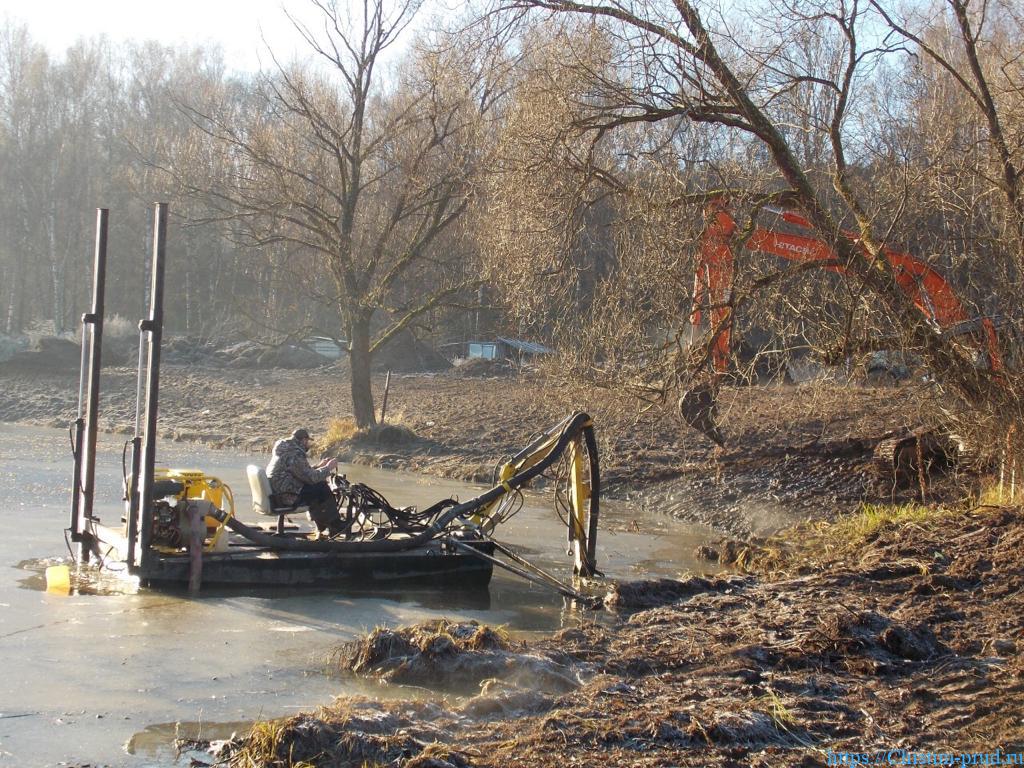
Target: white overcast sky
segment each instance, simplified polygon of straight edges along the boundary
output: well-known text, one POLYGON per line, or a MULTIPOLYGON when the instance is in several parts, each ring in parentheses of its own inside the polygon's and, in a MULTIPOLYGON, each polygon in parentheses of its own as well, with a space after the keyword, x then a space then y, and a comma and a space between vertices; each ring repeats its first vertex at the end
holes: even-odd
POLYGON ((309 13, 309 4, 303 0, 174 0, 170 2, 147 2, 143 0, 0 0, 0 23, 9 20, 27 25, 33 40, 44 45, 58 58, 76 39, 104 34, 113 41, 154 39, 169 45, 216 42, 222 46, 229 69, 255 70, 260 62, 269 63, 263 37, 282 61, 291 59, 295 53, 306 55, 302 42, 282 11, 282 6, 299 13, 309 13))

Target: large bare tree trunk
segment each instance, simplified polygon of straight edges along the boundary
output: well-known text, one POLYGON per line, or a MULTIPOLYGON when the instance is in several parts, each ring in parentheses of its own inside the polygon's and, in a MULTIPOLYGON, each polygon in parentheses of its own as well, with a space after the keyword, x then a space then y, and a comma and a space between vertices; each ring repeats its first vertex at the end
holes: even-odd
POLYGON ((350 325, 350 367, 353 413, 357 426, 361 428, 376 426, 376 422, 374 402, 371 384, 370 325, 370 314, 360 313, 352 318, 350 325))

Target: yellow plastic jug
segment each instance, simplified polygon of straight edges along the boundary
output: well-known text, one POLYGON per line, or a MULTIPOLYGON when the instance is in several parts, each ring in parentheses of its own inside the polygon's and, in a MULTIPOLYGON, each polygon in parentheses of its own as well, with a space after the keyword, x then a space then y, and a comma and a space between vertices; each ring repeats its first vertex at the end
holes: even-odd
POLYGON ((67 594, 71 592, 70 570, 67 565, 55 565, 47 567, 45 572, 47 588, 47 592, 53 592, 67 594))

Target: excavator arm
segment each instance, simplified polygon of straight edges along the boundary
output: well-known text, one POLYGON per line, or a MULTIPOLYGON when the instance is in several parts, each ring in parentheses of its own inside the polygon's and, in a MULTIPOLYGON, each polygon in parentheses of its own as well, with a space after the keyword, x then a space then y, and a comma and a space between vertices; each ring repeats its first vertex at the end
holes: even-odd
MULTIPOLYGON (((727 371, 730 357, 733 316, 730 302, 734 279, 734 243, 739 229, 723 198, 710 201, 705 212, 706 221, 695 269, 693 310, 690 318, 692 339, 700 329, 705 311, 709 312, 712 337, 708 358, 713 376, 712 383, 699 386, 684 394, 679 404, 683 419, 718 444, 724 443, 714 419, 715 393, 719 379, 727 371)), ((980 352, 985 353, 989 370, 998 374, 1004 367, 995 327, 990 318, 972 318, 943 276, 923 261, 905 253, 884 249, 884 255, 891 267, 898 286, 938 331, 948 335, 973 334, 980 352)), ((833 248, 817 237, 757 226, 742 244, 750 251, 771 254, 790 261, 817 264, 824 270, 845 274, 847 269, 833 248)), ((813 228, 806 218, 792 211, 779 211, 780 218, 789 225, 809 231, 813 228)), ((842 232, 854 244, 859 239, 855 233, 842 232)))
MULTIPOLYGON (((726 371, 731 347, 731 309, 728 305, 734 277, 733 241, 738 227, 722 200, 718 198, 709 205, 707 221, 695 270, 694 310, 691 316, 691 327, 695 333, 701 324, 703 307, 710 307, 713 336, 711 362, 714 373, 719 376, 726 371)), ((986 354, 989 369, 996 373, 1004 369, 994 325, 990 319, 973 320, 945 278, 926 263, 908 254, 886 249, 884 255, 891 266, 897 283, 918 309, 940 332, 950 334, 975 333, 980 336, 979 349, 986 354)), ((771 254, 790 261, 819 263, 821 268, 841 274, 848 272, 835 250, 818 238, 757 226, 742 245, 750 251, 771 254)), ((810 231, 812 225, 806 218, 794 212, 785 211, 779 213, 784 222, 810 231)), ((858 238, 854 233, 844 231, 843 235, 855 243, 858 238)))
POLYGON ((477 509, 470 518, 471 522, 489 532, 506 519, 517 502, 514 492, 525 484, 519 479, 534 475, 530 471, 541 465, 551 465, 564 454, 568 456, 568 493, 566 514, 568 551, 574 557, 574 571, 579 575, 589 576, 595 573, 595 553, 596 531, 599 509, 599 475, 596 440, 591 419, 586 414, 576 413, 542 434, 502 465, 498 473, 498 482, 494 489, 505 491, 477 509))

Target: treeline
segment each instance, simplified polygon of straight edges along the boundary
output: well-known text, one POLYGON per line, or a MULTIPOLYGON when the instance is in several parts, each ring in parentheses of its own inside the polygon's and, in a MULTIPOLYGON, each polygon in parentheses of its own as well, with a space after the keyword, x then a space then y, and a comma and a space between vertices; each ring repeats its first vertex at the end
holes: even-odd
MULTIPOLYGON (((88 300, 96 207, 112 208, 108 300, 109 311, 134 319, 142 314, 152 201, 171 192, 166 183, 146 162, 155 148, 186 143, 189 128, 167 96, 169 86, 203 83, 221 85, 224 72, 216 51, 174 51, 150 43, 116 48, 104 39, 81 41, 59 58, 52 58, 24 27, 9 23, 0 30, 0 296, 0 330, 12 335, 38 326, 59 333, 74 331, 88 300)), ((224 320, 229 304, 223 300, 240 282, 252 290, 252 261, 232 246, 223 227, 216 225, 183 226, 182 215, 189 211, 177 204, 169 297, 175 310, 169 314, 174 330, 197 332, 224 320)))
POLYGON ((519 0, 468 11, 447 29, 407 30, 418 3, 370 2, 362 16, 334 3, 316 3, 324 25, 305 29, 311 60, 247 76, 228 74, 217 51, 84 41, 54 60, 17 24, 0 29, 0 329, 11 334, 46 323, 65 332, 86 302, 94 207, 113 208, 111 310, 133 318, 141 313, 151 200, 170 199, 175 216, 168 297, 170 330, 192 334, 299 335, 316 331, 351 341, 356 412, 361 423, 373 422, 368 383, 355 374, 382 344, 408 330, 437 343, 465 338, 480 326, 553 342, 573 358, 573 370, 659 398, 704 368, 706 345, 689 343, 695 267, 708 202, 727 198, 741 227, 735 245, 754 224, 777 226, 779 208, 795 207, 835 249, 844 273, 812 271, 737 247, 734 290, 719 300, 735 333, 751 350, 808 348, 832 363, 883 345, 916 354, 968 401, 1017 406, 1003 379, 976 366, 979 341, 942 327, 900 290, 884 249, 910 252, 945 274, 972 317, 993 317, 1009 341, 1019 328, 1024 260, 1024 24, 1014 3, 940 0, 904 8, 882 1, 767 3, 721 10, 693 2, 576 4, 569 0, 519 0))

